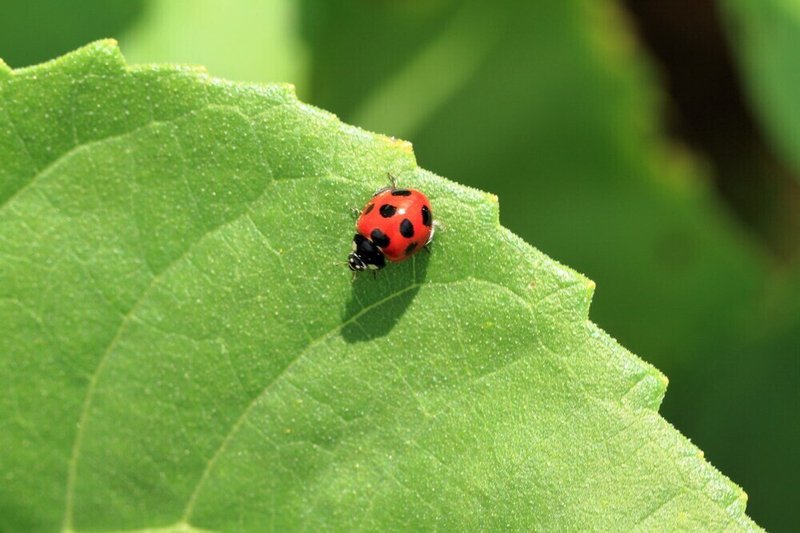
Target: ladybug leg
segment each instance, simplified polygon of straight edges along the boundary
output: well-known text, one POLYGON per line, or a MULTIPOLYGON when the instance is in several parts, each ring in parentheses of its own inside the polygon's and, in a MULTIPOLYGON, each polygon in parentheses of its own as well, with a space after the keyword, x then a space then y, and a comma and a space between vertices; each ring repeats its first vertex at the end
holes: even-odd
POLYGON ((430 235, 427 241, 423 246, 423 249, 428 253, 430 253, 430 245, 433 239, 435 232, 437 228, 442 228, 442 224, 438 220, 434 220, 432 226, 430 235))
POLYGON ((424 246, 427 247, 432 241, 436 232, 436 229, 441 227, 438 221, 434 221, 431 228, 431 232, 424 246))
POLYGON ((390 183, 389 186, 383 187, 375 191, 373 197, 387 191, 393 191, 397 189, 397 183, 396 178, 392 174, 387 172, 387 174, 390 183))
POLYGON ((388 187, 383 187, 378 189, 374 192, 373 197, 374 197, 384 192, 394 190, 394 186, 386 186, 388 187))

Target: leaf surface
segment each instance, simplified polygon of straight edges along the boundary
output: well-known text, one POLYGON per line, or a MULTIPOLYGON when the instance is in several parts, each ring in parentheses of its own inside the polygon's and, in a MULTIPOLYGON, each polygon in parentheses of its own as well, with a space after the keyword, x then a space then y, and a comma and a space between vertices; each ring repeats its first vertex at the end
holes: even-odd
POLYGON ((335 6, 323 0, 305 0, 308 21, 306 31, 313 55, 312 101, 361 127, 414 139, 415 152, 422 164, 457 177, 463 182, 498 194, 503 206, 502 222, 514 232, 595 279, 607 294, 596 302, 592 315, 599 323, 671 371, 680 373, 698 357, 725 357, 727 350, 742 343, 741 332, 751 325, 763 286, 771 284, 761 256, 746 235, 727 218, 705 184, 709 178, 683 148, 667 143, 659 131, 658 105, 661 94, 653 73, 614 2, 488 3, 476 0, 438 2, 423 9, 410 4, 345 2, 335 6), (459 82, 445 95, 440 92, 454 69, 459 82), (338 31, 346 23, 351 31, 338 31))
POLYGON ((123 529, 450 529, 758 529, 744 514, 745 494, 706 462, 701 453, 657 414, 667 379, 627 351, 587 319, 593 282, 548 258, 500 226, 493 196, 460 186, 418 168, 408 144, 343 125, 334 116, 297 101, 290 87, 231 84, 186 67, 128 67, 112 42, 99 42, 52 62, 15 72, 0 64, 0 316, 0 370, 5 386, 0 389, 0 529, 118 530, 123 529), (351 282, 344 263, 353 229, 349 211, 385 182, 387 171, 427 193, 443 226, 432 252, 351 282))
MULTIPOLYGON (((591 307, 591 319, 670 376, 670 391, 660 412, 704 450, 710 461, 749 491, 749 515, 769 530, 793 529, 797 520, 786 513, 784 486, 793 485, 800 463, 794 431, 770 431, 796 415, 795 402, 786 402, 780 386, 794 379, 782 365, 780 324, 797 321, 796 275, 781 268, 723 205, 710 183, 722 178, 703 154, 692 154, 666 133, 670 107, 664 88, 669 81, 664 70, 649 57, 620 1, 498 2, 463 0, 420 3, 306 0, 306 37, 313 52, 311 101, 340 115, 343 120, 364 128, 413 139, 419 165, 499 195, 502 225, 596 281, 600 292, 591 307), (737 396, 737 406, 714 410, 739 383, 737 373, 758 384, 737 396)), ((788 223, 780 226, 786 242, 799 242, 788 223)), ((746 10, 763 10, 776 2, 744 2, 746 10)), ((791 61, 790 46, 771 61, 791 61)))

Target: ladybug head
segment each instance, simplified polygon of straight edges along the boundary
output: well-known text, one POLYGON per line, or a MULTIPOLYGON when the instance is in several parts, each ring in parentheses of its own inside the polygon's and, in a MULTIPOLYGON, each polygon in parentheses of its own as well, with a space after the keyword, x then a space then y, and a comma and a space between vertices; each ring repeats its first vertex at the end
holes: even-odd
POLYGON ((352 271, 357 272, 369 269, 377 270, 383 268, 386 264, 384 255, 377 246, 360 234, 356 234, 353 239, 352 250, 348 258, 348 266, 352 271))

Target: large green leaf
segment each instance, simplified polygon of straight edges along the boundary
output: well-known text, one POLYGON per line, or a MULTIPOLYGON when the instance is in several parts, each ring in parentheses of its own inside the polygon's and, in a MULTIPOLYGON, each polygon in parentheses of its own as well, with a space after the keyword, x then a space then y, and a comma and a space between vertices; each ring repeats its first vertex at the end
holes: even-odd
POLYGON ((594 284, 537 251, 500 226, 495 198, 419 170, 407 144, 346 126, 331 115, 298 102, 289 87, 231 84, 188 68, 127 67, 113 43, 100 42, 48 64, 13 72, 0 63, 0 259, 0 371, 5 385, 0 389, 0 529, 98 530, 141 528, 250 530, 295 528, 434 529, 756 529, 744 513, 745 494, 703 460, 702 454, 656 413, 667 382, 661 374, 628 352, 586 318, 594 284), (353 228, 349 210, 385 181, 386 171, 428 193, 443 227, 430 253, 352 282, 343 263, 353 228))
POLYGON ((800 67, 797 52, 800 47, 800 4, 795 0, 762 0, 758 2, 743 0, 725 0, 720 2, 728 21, 731 40, 737 52, 745 74, 744 79, 751 92, 762 122, 783 158, 795 167, 795 177, 800 176, 800 102, 797 97, 800 92, 800 67))
MULTIPOLYGON (((800 463, 793 431, 767 432, 775 427, 763 413, 782 419, 795 416, 796 403, 786 402, 780 387, 767 387, 739 409, 701 410, 698 405, 720 405, 716 391, 739 383, 730 362, 737 353, 735 369, 747 369, 747 378, 761 383, 786 383, 780 355, 765 348, 777 344, 775 325, 797 316, 796 295, 769 257, 734 221, 709 186, 711 167, 667 138, 661 117, 666 79, 643 52, 616 1, 484 2, 477 0, 444 0, 422 3, 306 0, 306 34, 313 51, 311 100, 356 125, 412 139, 420 165, 499 195, 503 225, 597 281, 600 293, 591 311, 592 319, 666 372, 673 385, 661 412, 702 447, 712 461, 749 490, 751 516, 766 527, 790 529, 797 523, 781 503, 800 463), (742 434, 752 435, 774 452, 756 454, 742 434), (713 434, 706 423, 713 416, 714 427, 732 432, 713 434), (745 481, 759 477, 760 492, 745 481), (755 359, 745 364, 745 352, 755 359)), ((743 1, 754 10, 762 3, 743 1)))
POLYGON ((503 223, 527 239, 543 245, 556 256, 587 273, 610 290, 592 312, 599 322, 675 371, 683 362, 740 344, 744 323, 750 324, 765 274, 758 251, 721 211, 704 184, 700 170, 687 155, 658 137, 657 90, 651 73, 610 1, 566 0, 562 2, 488 3, 477 0, 442 0, 422 8, 413 3, 378 3, 367 6, 356 0, 333 5, 323 0, 308 0, 306 32, 313 51, 311 100, 359 126, 414 140, 415 151, 426 166, 497 193, 504 205, 503 223), (447 80, 452 70, 457 71, 453 88, 447 80))

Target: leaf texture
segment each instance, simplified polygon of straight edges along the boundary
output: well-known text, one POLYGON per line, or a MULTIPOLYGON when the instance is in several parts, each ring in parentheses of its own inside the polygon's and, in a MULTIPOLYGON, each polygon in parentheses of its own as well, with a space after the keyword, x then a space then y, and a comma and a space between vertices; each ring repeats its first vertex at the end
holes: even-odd
POLYGON ((705 461, 701 453, 657 414, 667 381, 658 371, 629 353, 587 319, 594 283, 535 250, 499 225, 496 198, 418 169, 409 144, 344 125, 334 116, 299 102, 289 86, 236 84, 213 78, 197 69, 168 66, 127 67, 114 42, 102 41, 44 65, 13 71, 0 64, 0 321, 0 370, 5 386, 0 389, 0 529, 98 530, 431 529, 456 530, 759 529, 744 513, 746 495, 705 461), (427 193, 443 226, 427 254, 352 281, 344 263, 353 229, 349 211, 386 182, 386 172, 427 193))

